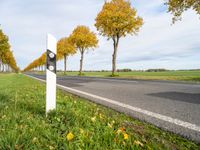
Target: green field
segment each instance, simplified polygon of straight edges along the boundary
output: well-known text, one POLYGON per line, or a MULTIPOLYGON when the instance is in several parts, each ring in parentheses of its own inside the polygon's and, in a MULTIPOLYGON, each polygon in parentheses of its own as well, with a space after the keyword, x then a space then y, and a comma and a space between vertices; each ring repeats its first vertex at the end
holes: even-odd
MULTIPOLYGON (((200 82, 200 71, 174 71, 156 72, 144 72, 135 71, 131 72, 118 72, 115 74, 119 75, 115 77, 123 78, 138 79, 163 80, 172 80, 189 81, 200 82)), ((109 77, 111 74, 111 72, 83 72, 85 76, 105 77, 109 77)), ((78 75, 78 72, 68 72, 65 74, 70 75, 78 75)), ((63 75, 63 72, 59 72, 58 74, 63 75)))
POLYGON ((150 150, 159 149, 177 149, 182 150, 191 149, 196 150, 200 149, 200 145, 168 132, 159 129, 151 125, 131 118, 125 115, 86 100, 58 90, 57 93, 57 111, 49 114, 47 118, 45 116, 45 85, 35 80, 19 74, 0 74, 0 149, 47 149, 103 149, 101 150, 110 149, 146 149, 150 150))

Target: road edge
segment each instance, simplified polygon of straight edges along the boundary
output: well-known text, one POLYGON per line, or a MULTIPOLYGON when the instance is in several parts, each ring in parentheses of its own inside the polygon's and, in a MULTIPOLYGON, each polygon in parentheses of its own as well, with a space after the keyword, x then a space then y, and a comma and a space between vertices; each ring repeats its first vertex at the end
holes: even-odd
MULTIPOLYGON (((163 115, 149 111, 126 104, 109 99, 85 92, 68 87, 58 84, 57 83, 57 87, 62 90, 66 91, 73 94, 87 99, 91 101, 108 107, 115 110, 116 111, 124 113, 132 117, 152 124, 169 132, 173 132, 174 133, 182 136, 187 139, 192 140, 198 143, 200 143, 200 126, 187 122, 177 119, 163 115), (131 112, 126 110, 126 109, 131 110, 131 112)), ((38 80, 42 82, 46 82, 45 80, 41 79, 25 74, 22 75, 38 80)))

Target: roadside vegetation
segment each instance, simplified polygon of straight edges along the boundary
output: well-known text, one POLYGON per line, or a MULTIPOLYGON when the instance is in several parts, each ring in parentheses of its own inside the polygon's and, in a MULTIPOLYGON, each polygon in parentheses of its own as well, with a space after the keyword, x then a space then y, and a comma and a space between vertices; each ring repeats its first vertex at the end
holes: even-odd
MULTIPOLYGON (((115 77, 120 78, 137 79, 157 80, 170 80, 185 81, 200 82, 200 71, 173 71, 155 72, 137 71, 132 71, 130 72, 117 72, 117 75, 119 75, 115 77)), ((83 72, 85 76, 103 77, 110 77, 111 72, 83 72)), ((77 75, 77 72, 67 72, 67 75, 77 75)), ((62 76, 62 73, 61 74, 62 76)))
POLYGON ((13 53, 11 49, 11 45, 10 47, 8 36, 4 34, 2 29, 0 29, 0 72, 11 72, 13 71, 18 72, 19 70, 19 68, 17 66, 16 61, 14 57, 13 53))
MULTIPOLYGON (((151 71, 153 72, 146 70, 148 71, 130 71, 130 68, 128 72, 123 72, 121 71, 116 73, 115 79, 116 78, 122 78, 135 79, 154 80, 167 80, 178 81, 182 81, 191 82, 200 83, 200 70, 195 70, 169 71, 151 71)), ((85 76, 96 77, 111 77, 111 71, 107 71, 103 70, 105 71, 83 71, 83 75, 85 76)), ((63 75, 72 76, 77 76, 79 72, 77 71, 69 71, 64 74, 62 71, 58 71, 57 74, 63 76, 63 75)), ((45 72, 40 71, 36 71, 32 73, 40 74, 44 74, 45 72)))
POLYGON ((51 112, 47 118, 45 116, 45 85, 35 80, 19 74, 0 74, 0 149, 143 149, 149 149, 147 150, 156 149, 177 149, 182 150, 191 149, 195 150, 200 149, 200 145, 171 133, 159 129, 151 125, 131 118, 123 114, 119 113, 76 96, 57 90, 57 111, 51 112))

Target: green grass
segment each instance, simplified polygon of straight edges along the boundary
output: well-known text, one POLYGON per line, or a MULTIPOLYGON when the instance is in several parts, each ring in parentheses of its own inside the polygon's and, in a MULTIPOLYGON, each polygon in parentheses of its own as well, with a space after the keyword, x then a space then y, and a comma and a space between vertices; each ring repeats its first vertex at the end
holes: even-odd
MULTIPOLYGON (((139 79, 157 80, 172 80, 187 81, 200 82, 200 71, 174 71, 156 72, 143 72, 135 71, 133 72, 117 72, 116 74, 117 76, 115 77, 122 78, 139 79)), ((103 77, 110 77, 111 73, 112 72, 83 72, 85 76, 103 77)), ((67 72, 67 75, 69 75, 73 76, 78 74, 78 72, 67 72)), ((57 74, 63 75, 62 71, 57 74)))
POLYGON ((100 149, 104 150, 109 149, 157 149, 177 149, 182 150, 191 149, 195 150, 200 149, 200 145, 168 132, 160 130, 152 125, 133 119, 125 115, 86 100, 58 90, 57 93, 57 111, 51 112, 47 118, 45 116, 45 85, 42 83, 19 74, 0 74, 0 149, 43 149, 100 149), (70 135, 72 139, 70 140, 70 135), (69 136, 67 140, 67 135, 69 136))

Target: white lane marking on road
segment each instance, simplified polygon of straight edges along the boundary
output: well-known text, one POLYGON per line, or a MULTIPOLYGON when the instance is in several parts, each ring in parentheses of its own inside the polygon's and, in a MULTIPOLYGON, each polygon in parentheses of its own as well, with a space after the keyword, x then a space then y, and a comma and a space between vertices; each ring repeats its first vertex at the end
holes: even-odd
MULTIPOLYGON (((147 115, 151 117, 153 117, 170 123, 175 124, 179 126, 181 126, 192 130, 200 132, 200 126, 187 122, 177 119, 163 115, 146 110, 136 107, 134 107, 130 105, 119 102, 106 98, 102 97, 92 94, 78 90, 68 87, 58 84, 57 85, 57 86, 65 89, 69 91, 74 92, 88 96, 95 98, 102 101, 108 102, 108 103, 116 105, 121 107, 126 108, 139 113, 147 115)), ((45 80, 41 79, 39 79, 35 77, 29 75, 23 74, 25 75, 40 81, 45 82, 46 82, 45 80)))

